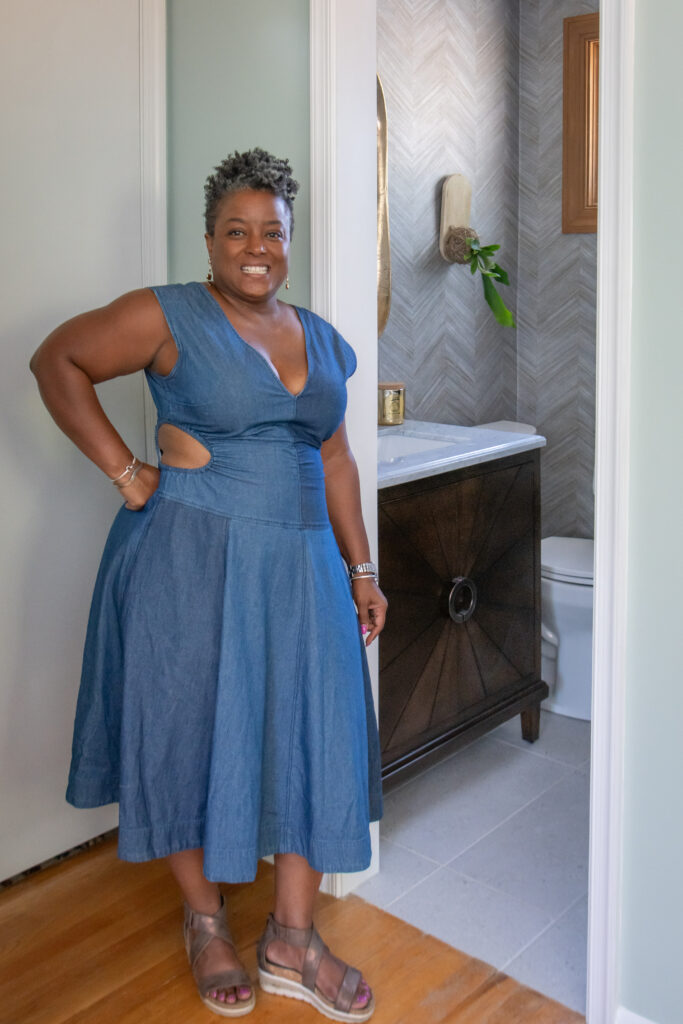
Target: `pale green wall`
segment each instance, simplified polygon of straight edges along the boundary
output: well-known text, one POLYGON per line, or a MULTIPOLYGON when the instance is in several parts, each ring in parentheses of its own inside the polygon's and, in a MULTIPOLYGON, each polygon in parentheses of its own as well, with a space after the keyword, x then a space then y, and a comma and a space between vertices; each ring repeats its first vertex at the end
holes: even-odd
POLYGON ((625 762, 625 816, 621 1003, 657 1024, 679 1024, 683 1019, 683 657, 683 326, 680 297, 683 286, 683 129, 680 41, 683 37, 683 4, 678 0, 637 0, 636 48, 634 312, 631 433, 632 454, 630 512, 629 650, 627 674, 627 716, 625 762))
POLYGON ((309 0, 168 0, 168 151, 169 281, 201 280, 206 276, 207 262, 203 236, 203 187, 207 174, 230 152, 259 146, 279 156, 287 156, 302 187, 294 205, 296 222, 290 265, 291 288, 286 294, 287 300, 307 306, 310 302, 309 105, 309 0))

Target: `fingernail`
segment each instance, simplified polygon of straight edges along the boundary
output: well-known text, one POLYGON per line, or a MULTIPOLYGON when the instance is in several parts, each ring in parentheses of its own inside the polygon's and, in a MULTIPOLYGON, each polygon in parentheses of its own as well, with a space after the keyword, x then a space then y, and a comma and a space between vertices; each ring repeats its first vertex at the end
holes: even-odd
POLYGON ((367 633, 368 629, 368 628, 364 623, 361 627, 361 631, 363 634, 367 633))

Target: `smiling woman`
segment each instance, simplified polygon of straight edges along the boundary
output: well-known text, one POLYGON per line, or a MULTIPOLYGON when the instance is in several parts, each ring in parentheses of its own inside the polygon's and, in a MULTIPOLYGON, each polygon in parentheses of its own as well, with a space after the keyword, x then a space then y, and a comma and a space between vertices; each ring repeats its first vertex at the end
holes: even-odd
POLYGON ((378 736, 365 649, 383 628, 387 601, 379 590, 361 512, 358 474, 345 431, 346 380, 357 367, 354 351, 333 326, 311 312, 276 298, 287 276, 293 200, 297 190, 288 162, 256 149, 226 158, 206 184, 206 237, 212 280, 138 290, 60 326, 41 345, 31 363, 48 408, 61 428, 108 476, 126 500, 112 526, 97 580, 86 641, 67 799, 77 807, 120 804, 119 855, 132 862, 165 856, 185 898, 185 943, 201 999, 221 1015, 242 1015, 254 1005, 253 987, 234 950, 217 881, 253 880, 259 856, 275 854, 276 900, 259 947, 259 974, 262 988, 305 1000, 339 1021, 366 1021, 374 1010, 373 995, 358 971, 331 955, 312 925, 314 898, 324 872, 365 870, 371 860, 369 825, 382 811, 378 736), (159 417, 160 467, 140 462, 133 456, 98 404, 94 383, 144 368, 159 417))

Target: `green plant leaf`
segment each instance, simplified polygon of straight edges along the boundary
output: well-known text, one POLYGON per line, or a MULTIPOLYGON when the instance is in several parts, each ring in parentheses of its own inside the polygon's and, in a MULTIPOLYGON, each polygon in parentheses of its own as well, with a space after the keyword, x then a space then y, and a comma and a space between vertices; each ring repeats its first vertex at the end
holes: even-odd
POLYGON ((503 326, 516 327, 515 321, 511 312, 505 305, 502 299, 495 288, 490 276, 482 276, 482 281, 485 299, 492 311, 498 323, 503 326))
POLYGON ((507 272, 501 267, 497 264, 494 263, 490 268, 493 276, 497 280, 505 285, 509 285, 509 278, 507 272))
POLYGON ((473 258, 470 262, 470 267, 471 273, 472 275, 477 274, 476 273, 478 269, 478 262, 477 260, 473 258))

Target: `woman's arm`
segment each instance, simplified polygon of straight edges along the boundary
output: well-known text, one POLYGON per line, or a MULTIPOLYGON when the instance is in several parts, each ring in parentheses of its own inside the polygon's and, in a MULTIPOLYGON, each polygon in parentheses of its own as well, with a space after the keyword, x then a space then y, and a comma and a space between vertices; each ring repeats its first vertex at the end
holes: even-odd
MULTIPOLYGON (((141 289, 122 296, 106 306, 77 316, 54 330, 34 353, 29 366, 37 379, 43 401, 60 428, 110 479, 117 477, 130 462, 131 451, 106 416, 98 400, 94 384, 150 366, 161 373, 169 373, 177 357, 176 348, 158 302, 150 289, 141 289)), ((131 484, 122 490, 128 508, 140 508, 158 485, 158 469, 145 464, 131 484)))
MULTIPOLYGON (((349 445, 344 421, 333 436, 322 444, 321 449, 325 475, 326 502, 333 531, 342 555, 348 565, 370 561, 370 549, 362 517, 359 479, 356 463, 349 445)), ((384 627, 387 605, 386 599, 372 577, 355 579, 352 583, 353 594, 361 626, 370 629, 365 641, 368 646, 384 627)))

